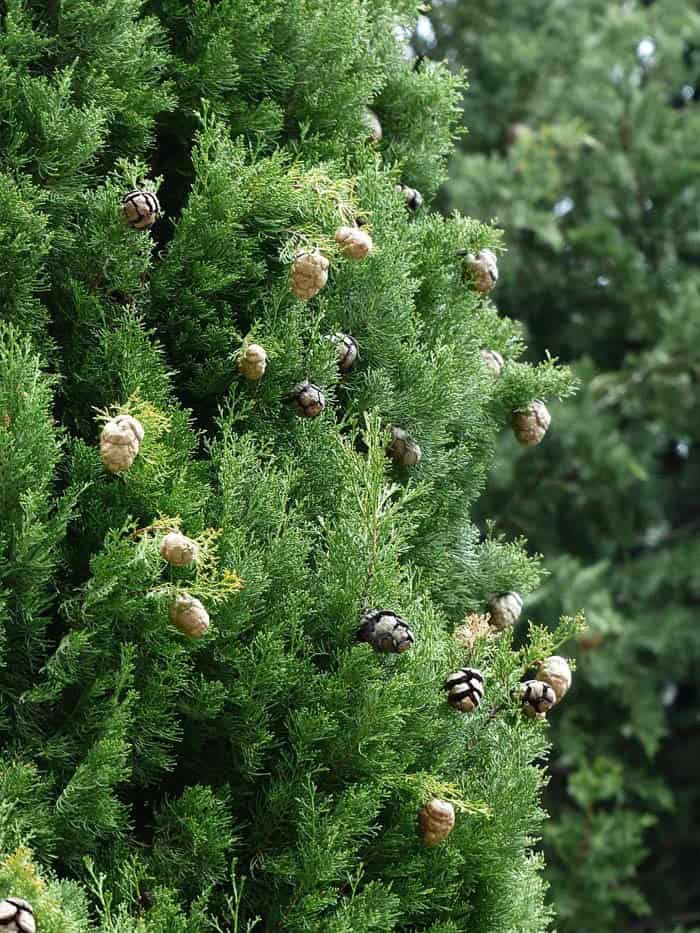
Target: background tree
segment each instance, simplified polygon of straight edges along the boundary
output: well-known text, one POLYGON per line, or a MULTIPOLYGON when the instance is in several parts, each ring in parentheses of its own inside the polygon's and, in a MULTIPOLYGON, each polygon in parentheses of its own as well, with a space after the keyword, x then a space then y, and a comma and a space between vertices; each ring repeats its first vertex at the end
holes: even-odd
MULTIPOLYGON (((570 393, 572 376, 552 363, 523 364, 521 326, 501 316, 464 273, 464 254, 502 245, 493 227, 458 215, 445 220, 396 185, 419 188, 427 204, 445 178, 444 165, 458 121, 461 81, 439 64, 414 69, 406 42, 415 24, 414 2, 302 0, 196 2, 121 0, 8 1, 2 5, 0 125, 0 259, 3 319, 0 331, 0 736, 0 893, 30 900, 41 933, 282 930, 327 933, 409 930, 537 933, 550 924, 536 842, 548 735, 541 721, 523 718, 513 691, 526 673, 576 627, 565 619, 556 635, 536 627, 528 644, 513 650, 508 632, 491 639, 479 616, 493 592, 537 590, 543 570, 521 541, 480 534, 469 518, 493 459, 497 436, 517 408, 570 393), (416 644, 409 651, 383 654, 357 639, 363 613, 385 607, 407 618, 416 644), (443 679, 467 661, 484 672, 487 692, 478 712, 461 716, 445 702, 443 679), (300 301, 289 284, 296 255, 317 249, 329 260, 330 278, 312 301, 300 301), (418 832, 418 813, 435 796, 455 807, 456 824, 447 841, 429 849, 418 832), (391 463, 385 453, 392 425, 410 433, 423 451, 420 464, 391 463), (370 258, 351 262, 335 240, 336 228, 355 224, 376 244, 370 258), (342 373, 331 334, 351 334, 360 349, 354 369, 342 373), (499 380, 482 362, 481 349, 499 351, 508 363, 499 380), (385 138, 368 141, 367 104, 377 109, 385 138), (475 641, 470 651, 453 636, 466 617, 475 641), (300 418, 299 405, 320 404, 319 390, 327 401, 319 417, 300 418)), ((400 624, 401 647, 412 639, 400 624)))
POLYGON ((555 722, 554 778, 545 801, 554 818, 545 829, 552 884, 562 930, 666 929, 700 924, 700 903, 688 868, 697 862, 698 706, 700 564, 698 422, 700 246, 697 212, 700 116, 696 103, 700 17, 689 3, 507 3, 489 0, 484 3, 436 3, 417 40, 424 54, 468 67, 470 86, 464 105, 469 132, 453 162, 444 202, 483 219, 497 218, 509 245, 496 295, 500 306, 527 325, 530 352, 537 358, 547 350, 575 364, 584 388, 574 403, 554 412, 556 429, 536 453, 521 456, 504 443, 479 514, 497 516, 500 530, 525 535, 544 555, 552 575, 531 602, 549 619, 572 605, 585 607, 590 627, 578 644, 579 671, 574 696, 555 722))

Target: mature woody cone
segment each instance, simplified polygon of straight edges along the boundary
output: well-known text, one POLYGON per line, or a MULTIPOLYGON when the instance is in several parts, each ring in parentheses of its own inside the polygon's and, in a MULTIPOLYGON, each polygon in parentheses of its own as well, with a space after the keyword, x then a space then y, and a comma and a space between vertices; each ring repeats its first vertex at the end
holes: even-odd
POLYGON ((392 439, 386 449, 387 456, 402 466, 411 467, 420 463, 422 456, 422 452, 420 447, 407 432, 397 426, 392 426, 392 439))
POLYGON ((372 239, 368 233, 358 227, 342 226, 336 231, 335 240, 345 257, 349 259, 358 260, 366 258, 371 252, 373 245, 372 239))
POLYGON ((487 369, 491 371, 496 378, 500 377, 501 374, 505 365, 504 357, 496 351, 488 349, 482 349, 480 352, 481 358, 484 365, 487 369))
POLYGON ((36 933, 36 926, 32 906, 25 900, 18 897, 10 896, 0 902, 0 933, 36 933))
POLYGON ((383 131, 380 120, 372 108, 366 107, 363 113, 363 120, 369 132, 368 139, 373 142, 380 142, 383 137, 383 131))
POLYGON ((497 629, 503 629, 514 626, 518 621, 522 611, 523 605, 522 597, 516 592, 505 592, 492 597, 488 604, 491 622, 497 629))
POLYGON ((329 337, 336 349, 337 359, 340 371, 344 373, 349 371, 355 364, 359 357, 359 350, 358 345, 354 338, 349 334, 345 334, 339 332, 329 337))
POLYGON ((403 184, 398 184, 396 187, 396 191, 403 194, 407 208, 411 211, 416 212, 423 204, 423 196, 419 191, 403 184))
POLYGON ((525 409, 516 411, 512 417, 512 427, 517 441, 523 446, 528 447, 537 445, 542 441, 551 423, 551 416, 545 404, 540 400, 535 400, 525 409))
POLYGON ((465 261, 465 272, 472 281, 477 291, 484 294, 490 292, 498 282, 498 272, 497 259, 495 253, 489 249, 482 249, 475 255, 469 252, 465 261))
POLYGON ((566 659, 560 656, 549 656, 541 665, 536 675, 536 679, 550 685, 555 693, 556 699, 557 703, 564 697, 571 685, 572 681, 572 672, 566 659))
POLYGON ((520 685, 520 696, 523 713, 531 718, 544 718, 546 714, 556 703, 556 696, 552 687, 548 684, 539 680, 527 680, 520 685))
POLYGON ((267 353, 260 344, 250 343, 240 355, 237 362, 237 367, 242 374, 248 379, 255 380, 261 379, 266 370, 267 362, 267 353))
POLYGON ((425 846, 434 846, 445 840, 455 826, 455 813, 453 805, 437 798, 433 798, 424 806, 419 815, 419 824, 425 846))
POLYGON ((468 668, 463 668, 447 677, 442 688, 447 691, 447 701, 455 708, 461 712, 471 712, 478 708, 484 695, 484 678, 479 670, 468 668))
POLYGON ((169 610, 169 617, 172 624, 188 637, 196 638, 205 634, 209 627, 209 615, 201 602, 188 593, 178 593, 169 610))
POLYGON ((153 226, 161 214, 161 208, 157 197, 154 192, 135 190, 126 194, 121 203, 122 210, 130 225, 136 229, 147 229, 153 226))
POLYGON ((291 269, 291 286, 293 291, 300 299, 307 300, 315 296, 326 284, 328 279, 329 260, 317 249, 311 252, 300 252, 295 256, 291 269))
POLYGON ((405 620, 393 611, 385 609, 369 609, 363 615, 361 620, 362 624, 357 633, 357 639, 368 643, 377 650, 389 653, 402 653, 411 648, 415 641, 415 637, 405 620))
POLYGON ((304 417, 316 417, 323 411, 326 405, 325 397, 322 391, 315 385, 308 381, 304 381, 296 385, 289 397, 299 414, 304 417))
POLYGON ((189 538, 179 532, 170 532, 164 537, 160 547, 160 553, 164 560, 174 566, 187 566, 193 563, 197 558, 199 554, 199 548, 196 542, 189 538))
POLYGON ((101 433, 100 444, 100 457, 105 467, 112 472, 119 472, 127 470, 131 467, 139 451, 144 435, 144 428, 138 420, 129 415, 119 415, 106 423, 101 433))

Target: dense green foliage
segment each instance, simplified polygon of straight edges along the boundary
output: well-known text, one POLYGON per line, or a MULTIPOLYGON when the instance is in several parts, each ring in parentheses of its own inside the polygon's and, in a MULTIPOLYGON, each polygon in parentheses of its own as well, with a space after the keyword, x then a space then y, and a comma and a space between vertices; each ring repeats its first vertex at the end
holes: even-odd
POLYGON ((554 410, 555 428, 539 450, 519 457, 505 444, 480 510, 498 517, 502 532, 524 534, 543 555, 552 574, 533 602, 545 617, 583 605, 591 628, 580 641, 576 688, 555 722, 554 779, 545 802, 554 817, 546 826, 551 881, 562 930, 664 930, 700 922, 697 883, 698 739, 700 641, 697 630, 700 589, 698 381, 700 377, 700 230, 697 211, 700 128, 696 86, 700 72, 700 15, 686 2, 547 3, 533 0, 516 5, 489 0, 481 3, 438 3, 431 15, 434 36, 424 28, 427 54, 470 69, 465 119, 470 131, 452 165, 446 200, 484 220, 497 217, 509 246, 495 298, 503 309, 527 324, 531 351, 536 357, 548 350, 575 365, 584 387, 576 402, 554 410))
POLYGON ((201 930, 386 931, 537 933, 550 925, 537 841, 547 725, 523 717, 511 692, 528 670, 576 627, 564 619, 557 635, 535 626, 526 645, 513 649, 509 634, 479 641, 469 657, 453 630, 498 590, 537 591, 543 570, 521 540, 480 533, 470 519, 511 412, 534 398, 562 398, 572 390, 572 375, 550 362, 522 364, 522 330, 463 280, 463 252, 501 243, 493 227, 464 217, 407 211, 397 181, 418 187, 429 202, 440 186, 460 115, 461 80, 440 64, 414 69, 405 37, 414 29, 415 5, 407 0, 196 0, 59 0, 7 0, 2 4, 0 122, 0 499, 0 898, 12 893, 32 901, 41 933, 190 933, 201 930), (417 645, 403 655, 379 655, 354 637, 364 608, 388 606, 410 619, 417 645), (131 470, 111 475, 99 460, 102 423, 118 410, 141 420, 146 436, 131 470), (314 301, 303 303, 289 290, 289 262, 305 246, 319 246, 331 260, 330 282, 314 301), (487 699, 476 714, 462 717, 445 703, 442 680, 468 659, 487 675, 487 699), (433 794, 454 801, 458 823, 446 843, 428 850, 418 834, 417 813, 433 794), (166 215, 151 233, 130 229, 120 211, 120 197, 136 187, 157 188, 166 215), (207 636, 189 641, 168 622, 168 607, 181 589, 203 600, 212 618, 207 636), (194 569, 169 567, 158 553, 164 530, 174 525, 199 542, 202 554, 194 569), (343 259, 333 240, 336 226, 362 218, 377 247, 363 264, 343 259), (409 430, 422 447, 423 461, 411 471, 391 464, 384 452, 391 423, 409 430), (286 401, 292 387, 307 377, 322 387, 330 403, 321 418, 301 420, 286 401), (235 359, 250 337, 265 346, 271 359, 263 381, 245 381, 235 359), (328 333, 351 331, 360 346, 360 363, 341 379, 328 333), (480 348, 498 349, 509 363, 498 381, 481 364, 480 348), (385 130, 382 144, 368 142, 364 107, 375 107, 385 130))

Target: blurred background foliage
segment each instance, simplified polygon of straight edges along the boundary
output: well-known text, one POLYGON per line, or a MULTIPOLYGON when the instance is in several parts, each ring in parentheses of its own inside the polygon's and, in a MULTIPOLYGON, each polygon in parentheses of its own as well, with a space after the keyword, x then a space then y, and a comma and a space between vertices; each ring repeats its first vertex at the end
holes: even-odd
POLYGON ((700 16, 696 5, 676 0, 614 2, 550 0, 436 0, 424 12, 415 41, 418 60, 446 58, 452 68, 468 68, 464 136, 442 193, 442 205, 503 227, 507 246, 495 299, 504 312, 526 324, 532 359, 548 352, 574 365, 584 387, 577 398, 555 408, 551 434, 540 448, 523 454, 505 437, 480 509, 482 516, 498 516, 499 530, 525 536, 545 557, 551 576, 528 604, 552 620, 585 606, 589 628, 570 649, 579 659, 572 700, 551 720, 555 748, 546 803, 552 817, 544 834, 560 931, 700 930, 700 893, 697 882, 700 751, 698 674, 700 670, 700 423, 697 393, 700 368, 700 16))

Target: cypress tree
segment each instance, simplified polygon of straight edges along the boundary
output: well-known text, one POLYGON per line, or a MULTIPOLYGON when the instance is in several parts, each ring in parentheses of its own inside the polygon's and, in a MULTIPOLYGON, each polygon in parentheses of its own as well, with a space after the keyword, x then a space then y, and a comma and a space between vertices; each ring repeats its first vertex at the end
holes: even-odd
POLYGON ((503 248, 501 234, 486 222, 431 210, 458 127, 463 79, 443 65, 414 66, 407 40, 415 24, 414 4, 405 0, 296 0, 196 2, 121 0, 3 3, 0 257, 3 321, 0 331, 0 736, 0 894, 30 901, 40 933, 189 933, 210 930, 510 932, 546 930, 550 920, 537 844, 548 742, 546 722, 522 716, 517 685, 581 625, 568 615, 556 626, 533 624, 523 640, 483 627, 491 595, 516 590, 528 604, 545 571, 521 537, 505 538, 471 516, 512 412, 571 394, 574 377, 550 359, 527 364, 521 325, 500 313, 465 267, 468 255, 503 248), (446 703, 443 681, 467 663, 485 678, 480 708, 463 715, 446 703), (435 798, 456 816, 450 837, 431 847, 420 837, 419 814, 435 798), (297 297, 300 278, 323 285, 321 255, 328 261, 328 281, 307 301, 297 297), (348 259, 346 237, 373 239, 369 257, 348 259), (265 350, 265 374, 241 365, 252 343, 265 350), (500 379, 483 362, 484 348, 506 359, 500 379), (368 105, 382 123, 383 139, 369 138, 368 105), (387 623, 398 651, 378 652, 387 623), (360 356, 346 373, 347 339, 360 356))

